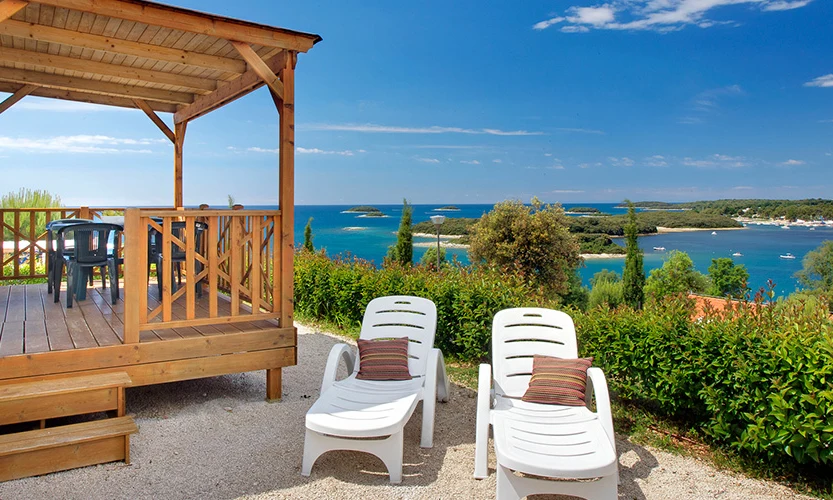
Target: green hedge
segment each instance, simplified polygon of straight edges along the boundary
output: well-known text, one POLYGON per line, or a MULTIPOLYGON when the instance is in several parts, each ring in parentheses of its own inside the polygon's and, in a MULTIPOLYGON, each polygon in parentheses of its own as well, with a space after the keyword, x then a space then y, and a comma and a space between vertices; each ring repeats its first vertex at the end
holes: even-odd
POLYGON ((302 252, 295 256, 295 309, 304 316, 332 322, 345 327, 360 326, 365 307, 373 298, 396 294, 420 296, 431 299, 437 305, 438 317, 436 344, 448 357, 465 360, 476 360, 489 358, 491 324, 494 314, 504 308, 542 304, 556 307, 519 276, 493 269, 474 269, 457 266, 444 266, 439 273, 427 267, 417 266, 410 268, 392 266, 377 270, 373 265, 361 260, 332 260, 321 254, 302 252))
POLYGON ((639 312, 624 308, 613 310, 600 308, 576 316, 582 354, 595 357, 595 364, 604 369, 612 390, 620 397, 641 402, 658 412, 678 419, 700 429, 715 442, 750 456, 768 459, 770 463, 791 464, 817 463, 833 465, 833 326, 823 308, 810 308, 796 300, 776 308, 747 305, 722 317, 715 316, 691 322, 692 305, 687 299, 676 297, 647 307, 639 312))
MULTIPOLYGON (((791 300, 772 308, 751 304, 722 316, 712 315, 700 321, 692 321, 693 303, 683 297, 672 297, 648 304, 644 310, 598 307, 584 313, 572 311, 577 327, 581 355, 595 357, 594 365, 604 369, 611 389, 616 395, 701 430, 715 443, 771 464, 792 465, 813 463, 830 468, 833 464, 833 328, 824 307, 814 307, 799 300, 791 300)), ((375 297, 394 294, 410 294, 432 299, 438 307, 437 345, 451 358, 473 361, 489 358, 490 332, 494 314, 504 308, 524 306, 558 307, 518 276, 496 270, 445 266, 440 273, 424 267, 375 269, 371 264, 356 260, 331 260, 322 255, 303 252, 295 257, 295 308, 300 314, 350 327, 359 326, 366 304, 375 297)))

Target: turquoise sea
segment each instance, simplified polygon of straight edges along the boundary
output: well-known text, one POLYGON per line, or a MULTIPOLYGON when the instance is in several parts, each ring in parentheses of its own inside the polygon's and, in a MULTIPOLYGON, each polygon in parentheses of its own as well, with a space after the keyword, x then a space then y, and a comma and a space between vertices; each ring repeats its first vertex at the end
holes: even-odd
MULTIPOLYGON (((639 243, 645 254, 646 275, 652 269, 661 266, 668 251, 679 250, 689 253, 699 271, 705 273, 713 258, 730 257, 737 263, 745 265, 750 274, 750 285, 754 291, 765 285, 770 278, 775 284, 777 295, 786 295, 796 290, 797 283, 792 274, 801 269, 803 255, 819 246, 824 240, 833 239, 833 228, 821 228, 811 231, 807 228, 796 227, 786 230, 777 227, 752 225, 743 230, 719 231, 713 236, 710 231, 675 233, 640 237, 639 243), (786 260, 778 257, 789 252, 796 256, 796 260, 786 260), (666 247, 666 252, 653 251, 652 247, 666 247), (743 253, 743 257, 732 257, 735 252, 743 253)), ((303 242, 303 229, 309 217, 314 219, 312 224, 315 248, 326 248, 328 255, 351 255, 380 264, 389 246, 395 242, 402 205, 374 205, 386 214, 385 218, 361 217, 354 213, 344 213, 350 206, 322 206, 297 206, 295 232, 298 243, 303 242)), ((435 211, 440 205, 414 205, 414 222, 428 220, 431 215, 442 214, 448 217, 478 217, 491 209, 493 205, 457 205, 461 211, 447 212, 435 211)), ((579 272, 586 285, 593 274, 603 269, 611 269, 621 273, 625 259, 609 259, 587 260, 579 272)), ((563 205, 567 209, 573 206, 592 206, 606 213, 621 214, 627 212, 613 204, 576 203, 563 205)), ((461 262, 468 263, 466 249, 450 249, 450 255, 456 255, 461 262)), ((427 248, 414 247, 415 261, 419 260, 427 248)), ((437 240, 414 238, 415 242, 434 242, 437 240)), ((625 243, 620 239, 614 239, 619 244, 625 243)))

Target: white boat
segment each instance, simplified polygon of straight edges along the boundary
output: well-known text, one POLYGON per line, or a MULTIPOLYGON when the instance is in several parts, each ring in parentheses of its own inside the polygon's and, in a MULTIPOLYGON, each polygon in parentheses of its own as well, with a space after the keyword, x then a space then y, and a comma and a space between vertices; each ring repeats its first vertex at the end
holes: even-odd
POLYGON ((811 231, 815 231, 815 227, 810 227, 809 230, 811 231))
POLYGON ((781 229, 785 229, 789 230, 790 228, 790 226, 789 225, 788 225, 781 226, 781 229))
POLYGON ((666 248, 661 246, 657 247, 656 246, 652 248, 654 249, 652 250, 657 251, 666 251, 666 248))
POLYGON ((711 235, 715 236, 716 234, 717 236, 717 232, 716 231, 712 231, 711 235))
POLYGON ((796 257, 792 254, 788 252, 784 255, 780 255, 780 258, 783 259, 796 259, 796 257))
POLYGON ((739 257, 743 256, 743 254, 739 252, 736 252, 731 255, 735 257, 739 257))

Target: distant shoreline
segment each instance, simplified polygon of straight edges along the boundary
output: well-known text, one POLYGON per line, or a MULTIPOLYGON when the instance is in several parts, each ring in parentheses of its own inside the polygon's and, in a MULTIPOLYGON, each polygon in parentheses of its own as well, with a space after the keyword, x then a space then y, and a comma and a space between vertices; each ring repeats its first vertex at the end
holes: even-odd
POLYGON ((744 227, 740 227, 706 228, 677 228, 663 227, 657 226, 657 234, 677 233, 684 232, 711 231, 743 230, 748 228, 744 227))

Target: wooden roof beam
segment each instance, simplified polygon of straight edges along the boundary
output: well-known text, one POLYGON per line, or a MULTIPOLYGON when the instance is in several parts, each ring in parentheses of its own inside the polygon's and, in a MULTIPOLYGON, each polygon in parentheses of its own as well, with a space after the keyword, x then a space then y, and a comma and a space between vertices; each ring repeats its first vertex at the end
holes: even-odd
MULTIPOLYGON (((54 88, 40 87, 35 86, 35 89, 28 95, 39 97, 50 98, 95 104, 113 106, 132 109, 136 109, 136 104, 132 99, 84 92, 80 91, 73 91, 54 88)), ((176 111, 177 106, 174 104, 151 101, 145 101, 147 105, 157 112, 165 112, 172 113, 176 111)), ((0 92, 6 92, 13 93, 18 91, 23 87, 19 84, 0 81, 0 92)))
POLYGON ((186 88, 204 93, 216 90, 216 81, 207 79, 136 68, 126 66, 103 63, 94 61, 39 52, 8 48, 4 48, 0 52, 0 60, 11 63, 28 64, 59 70, 70 71, 134 80, 150 83, 169 85, 186 88))
POLYGON ((279 78, 257 54, 248 44, 236 41, 230 41, 237 51, 246 61, 255 73, 257 73, 260 77, 272 91, 276 95, 283 100, 283 85, 279 78))
POLYGON ((25 85, 19 89, 6 99, 0 102, 0 113, 2 113, 8 109, 26 96, 32 93, 37 87, 33 85, 25 85))
POLYGON ((193 94, 106 82, 26 70, 22 70, 0 66, 0 81, 4 81, 25 84, 31 84, 43 87, 55 88, 74 91, 97 93, 112 96, 147 99, 153 101, 177 104, 191 104, 194 100, 193 94))
POLYGON ((305 52, 321 39, 318 35, 307 34, 204 13, 140 0, 38 0, 38 3, 71 9, 131 21, 217 37, 223 39, 233 39, 271 47, 277 47, 296 51, 305 52))
MULTIPOLYGON (((180 108, 175 114, 174 120, 175 124, 190 121, 241 97, 263 85, 265 81, 253 70, 249 70, 240 77, 220 87, 211 94, 196 97, 192 104, 180 108)), ((278 71, 285 66, 288 55, 287 51, 283 51, 265 63, 271 72, 278 71)))
POLYGON ((0 22, 2 22, 9 18, 24 8, 28 5, 28 1, 20 0, 0 0, 0 22))
POLYGON ((113 54, 119 54, 128 55, 160 61, 204 68, 221 71, 226 73, 241 74, 245 72, 247 68, 245 62, 237 59, 203 54, 177 49, 164 47, 103 36, 84 33, 14 20, 8 20, 0 24, 0 35, 5 35, 32 40, 69 45, 76 47, 107 52, 113 54))
POLYGON ((176 144, 176 136, 165 123, 144 100, 138 99, 134 99, 134 102, 138 108, 142 110, 151 120, 169 139, 172 143, 176 144))

